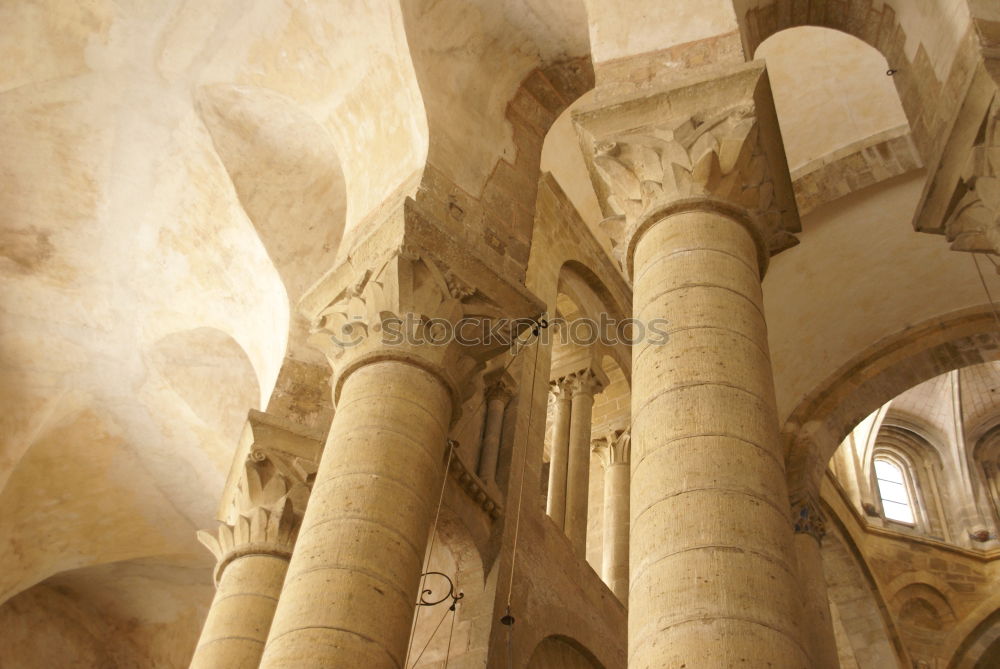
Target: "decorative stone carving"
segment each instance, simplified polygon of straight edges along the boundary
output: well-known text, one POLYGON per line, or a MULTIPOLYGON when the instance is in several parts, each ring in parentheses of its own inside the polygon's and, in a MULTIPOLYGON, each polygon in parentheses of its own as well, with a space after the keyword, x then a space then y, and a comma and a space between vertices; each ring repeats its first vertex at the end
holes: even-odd
POLYGON ((198 531, 197 537, 217 558, 215 577, 218 584, 224 569, 233 559, 250 554, 267 554, 288 557, 294 544, 300 521, 306 507, 322 448, 323 433, 304 430, 301 426, 272 414, 251 410, 239 441, 233 466, 223 492, 217 517, 222 523, 216 532, 198 531))
MULTIPOLYGON (((326 355, 336 369, 340 362, 374 354, 416 359, 452 376, 457 385, 459 379, 472 380, 483 361, 476 358, 471 348, 459 346, 449 340, 452 332, 467 314, 466 306, 476 294, 476 290, 451 278, 431 259, 400 245, 376 270, 365 270, 360 277, 319 314, 312 340, 326 355)), ((480 300, 478 313, 495 319, 501 316, 499 308, 485 300, 480 300)))
POLYGON ((486 377, 487 387, 485 393, 485 397, 487 401, 497 400, 506 403, 512 399, 515 390, 513 378, 507 372, 486 377))
POLYGON ((568 388, 571 394, 585 393, 591 395, 599 393, 607 384, 607 376, 602 372, 598 372, 591 368, 587 368, 578 371, 566 376, 562 381, 568 388))
POLYGON ((608 202, 615 213, 635 221, 660 204, 687 197, 709 197, 737 204, 749 210, 769 214, 773 204, 773 188, 766 176, 765 159, 756 141, 757 129, 753 106, 743 105, 717 112, 710 118, 688 117, 672 123, 649 128, 646 132, 621 135, 601 140, 594 149, 594 164, 611 192, 608 202))
POLYGON ((807 534, 815 538, 817 542, 821 542, 826 533, 825 520, 820 510, 818 502, 810 496, 796 500, 792 502, 794 532, 798 534, 807 534))
POLYGON ((630 430, 627 428, 623 429, 615 429, 611 430, 606 438, 605 442, 604 463, 606 467, 621 464, 629 464, 630 460, 631 440, 630 430))
POLYGON ((592 174, 607 217, 600 225, 615 243, 615 252, 628 273, 633 242, 648 224, 675 210, 705 206, 720 209, 745 220, 766 254, 774 254, 797 243, 792 233, 799 229, 791 186, 763 67, 759 64, 749 64, 734 73, 650 94, 640 100, 629 100, 590 111, 583 110, 574 116, 585 147, 589 149, 592 174))
POLYGON ((236 494, 232 498, 228 517, 215 534, 199 530, 197 537, 213 554, 217 561, 215 576, 217 584, 227 564, 234 559, 246 554, 271 554, 288 558, 291 554, 316 470, 316 462, 284 454, 279 451, 255 445, 246 457, 236 494))
POLYGON ((322 279, 302 300, 301 311, 314 324, 310 342, 324 352, 334 369, 334 400, 347 375, 357 367, 377 359, 407 360, 438 375, 449 385, 456 408, 472 393, 476 376, 487 360, 509 347, 511 341, 545 308, 523 288, 500 277, 483 261, 456 246, 448 234, 423 215, 412 200, 408 200, 365 241, 358 246, 349 260, 322 279))
POLYGON ((945 234, 953 250, 975 252, 1000 253, 1000 100, 995 99, 984 122, 979 141, 973 146, 962 174, 955 196, 957 202, 948 214, 945 225, 945 234))

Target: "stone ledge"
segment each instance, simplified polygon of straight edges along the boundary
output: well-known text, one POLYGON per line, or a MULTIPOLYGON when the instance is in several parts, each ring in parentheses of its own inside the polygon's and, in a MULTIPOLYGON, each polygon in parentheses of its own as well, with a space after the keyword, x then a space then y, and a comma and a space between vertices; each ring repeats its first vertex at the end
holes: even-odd
POLYGON ((881 132, 810 161, 792 171, 793 188, 800 215, 805 215, 821 206, 864 188, 923 167, 923 163, 908 127, 903 125, 881 132))

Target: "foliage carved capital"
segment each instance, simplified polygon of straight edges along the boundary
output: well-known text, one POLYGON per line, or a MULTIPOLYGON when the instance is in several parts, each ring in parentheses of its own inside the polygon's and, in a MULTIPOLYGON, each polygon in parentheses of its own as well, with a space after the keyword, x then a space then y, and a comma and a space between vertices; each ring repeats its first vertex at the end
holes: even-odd
POLYGON ((766 267, 767 257, 798 243, 792 233, 799 231, 798 216, 765 70, 759 63, 752 63, 695 82, 579 111, 574 117, 606 219, 601 226, 612 238, 620 262, 629 275, 635 243, 650 225, 672 214, 692 210, 716 210, 744 224, 757 242, 762 268, 766 267))

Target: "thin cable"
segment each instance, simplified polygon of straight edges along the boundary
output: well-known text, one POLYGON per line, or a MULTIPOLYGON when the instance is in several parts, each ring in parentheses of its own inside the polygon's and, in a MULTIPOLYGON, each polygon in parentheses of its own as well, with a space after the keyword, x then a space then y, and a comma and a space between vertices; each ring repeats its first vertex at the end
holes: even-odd
MULTIPOLYGON (((449 450, 438 502, 431 534, 430 544, 426 553, 423 566, 419 590, 422 594, 426 583, 426 576, 435 542, 437 532, 437 528, 448 478, 448 474, 454 451, 454 441, 448 440, 449 450)), ((421 608, 418 604, 411 623, 410 640, 404 662, 404 668, 409 666, 409 658, 412 648, 414 635, 421 608)))
MULTIPOLYGON (((423 592, 436 537, 440 514, 448 479, 448 475, 455 448, 455 442, 448 439, 449 451, 434 521, 432 527, 430 544, 425 556, 419 592, 423 592)), ((501 375, 507 372, 525 344, 519 347, 520 341, 516 336, 509 347, 510 358, 502 369, 501 375)), ((416 627, 420 611, 419 604, 411 622, 410 639, 403 667, 409 667, 409 659, 414 641, 416 627)), ((548 322, 541 318, 535 322, 531 335, 537 337, 540 330, 548 327, 548 322)), ((427 643, 414 662, 414 667, 440 627, 445 617, 442 617, 427 643)), ((476 410, 471 414, 466 414, 462 420, 474 414, 478 415, 487 402, 487 396, 485 392, 483 398, 476 410)), ((455 612, 457 603, 453 603, 450 611, 455 612)), ((457 613, 453 615, 452 630, 453 634, 454 624, 457 613)), ((449 637, 449 652, 450 654, 451 637, 449 637)), ((537 365, 537 349, 534 363, 537 365)), ((460 430, 456 429, 454 434, 460 434, 460 430)), ((523 486, 523 464, 522 466, 522 488, 523 486)), ((530 405, 529 407, 529 426, 530 424, 530 405)), ((449 660, 446 655, 446 667, 449 660)), ((532 380, 532 387, 534 383, 534 374, 532 380)), ((461 423, 456 427, 463 427, 461 423)))
POLYGON ((998 312, 997 306, 993 300, 984 277, 984 276, 978 263, 978 254, 973 252, 972 256, 980 281, 991 307, 992 311, 999 328, 1000 326, 1000 312, 998 312))
MULTIPOLYGON (((449 607, 441 618, 422 649, 414 661, 412 667, 415 667, 433 640, 448 614, 450 612, 454 612, 449 607)), ((408 664, 404 664, 404 668, 408 666, 408 664)), ((450 647, 450 640, 449 645, 450 647)))
MULTIPOLYGON (((515 528, 512 549, 511 565, 506 603, 509 616, 509 611, 512 595, 513 581, 516 563, 522 503, 526 463, 529 449, 526 439, 522 456, 517 507, 515 518, 515 528)), ((535 351, 530 386, 532 398, 529 402, 526 424, 526 432, 529 438, 533 410, 538 354, 540 346, 537 326, 533 332, 536 336, 535 345, 535 351)))
POLYGON ((450 631, 446 651, 444 669, 447 669, 450 659, 450 649, 452 644, 456 619, 457 619, 457 603, 454 603, 450 609, 452 612, 452 618, 450 631))

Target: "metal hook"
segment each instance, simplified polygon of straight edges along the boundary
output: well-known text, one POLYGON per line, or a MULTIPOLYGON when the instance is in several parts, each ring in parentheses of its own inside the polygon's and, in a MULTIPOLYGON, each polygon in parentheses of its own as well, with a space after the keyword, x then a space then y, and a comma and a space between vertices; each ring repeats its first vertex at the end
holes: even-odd
POLYGON ((430 588, 422 590, 419 600, 417 606, 435 606, 444 602, 450 598, 452 602, 450 610, 454 611, 458 601, 464 597, 464 593, 460 592, 456 594, 454 584, 452 580, 448 575, 441 572, 434 571, 430 571, 422 574, 422 579, 433 575, 442 577, 448 582, 448 590, 440 599, 432 600, 426 598, 434 596, 434 591, 430 588))

